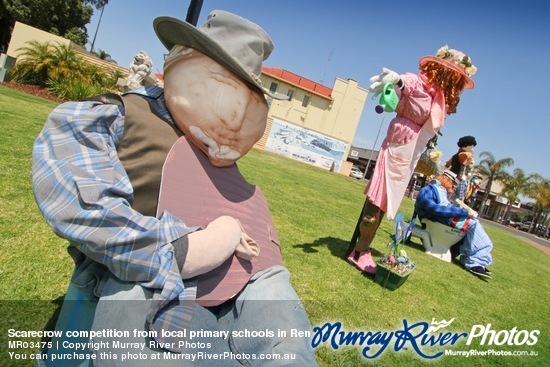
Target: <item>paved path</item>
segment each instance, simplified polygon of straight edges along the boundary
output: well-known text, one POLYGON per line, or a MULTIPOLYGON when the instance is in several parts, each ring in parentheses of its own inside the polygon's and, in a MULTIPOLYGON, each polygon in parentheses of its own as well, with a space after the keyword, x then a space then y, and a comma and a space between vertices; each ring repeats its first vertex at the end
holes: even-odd
POLYGON ((538 248, 542 251, 549 255, 550 255, 550 241, 543 238, 537 236, 533 234, 521 231, 512 227, 503 225, 490 220, 480 219, 484 226, 489 225, 501 229, 505 230, 511 234, 521 238, 525 240, 529 243, 538 248))

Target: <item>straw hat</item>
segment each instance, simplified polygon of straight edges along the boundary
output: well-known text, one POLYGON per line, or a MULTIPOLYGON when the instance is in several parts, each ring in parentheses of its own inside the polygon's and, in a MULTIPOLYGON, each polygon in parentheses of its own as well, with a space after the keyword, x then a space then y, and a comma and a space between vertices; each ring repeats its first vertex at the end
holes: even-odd
POLYGON ((214 9, 208 16, 206 22, 198 28, 189 23, 173 17, 162 16, 155 19, 153 24, 155 32, 164 46, 169 50, 179 45, 195 49, 208 56, 233 72, 244 80, 264 93, 276 99, 285 100, 289 98, 285 95, 264 90, 260 79, 262 63, 270 55, 274 48, 272 41, 267 33, 256 24, 229 12, 214 9))
POLYGON ((435 62, 460 73, 465 79, 465 89, 471 89, 474 87, 474 83, 471 77, 477 72, 477 68, 472 63, 471 58, 462 52, 454 49, 449 49, 447 45, 445 45, 438 50, 435 56, 425 56, 420 59, 419 64, 421 66, 427 62, 435 62))
POLYGON ((445 170, 442 176, 449 180, 454 184, 458 183, 457 182, 457 175, 453 172, 449 170, 445 170))

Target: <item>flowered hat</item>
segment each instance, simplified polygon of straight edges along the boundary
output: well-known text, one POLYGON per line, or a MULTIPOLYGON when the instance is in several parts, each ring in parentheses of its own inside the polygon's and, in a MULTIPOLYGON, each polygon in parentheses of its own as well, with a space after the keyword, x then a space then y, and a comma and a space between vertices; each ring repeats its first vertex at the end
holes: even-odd
POLYGON ((472 63, 471 58, 462 52, 454 49, 449 49, 447 44, 438 50, 435 56, 426 56, 421 58, 419 62, 420 67, 427 62, 435 62, 458 72, 465 77, 465 89, 471 89, 474 87, 474 83, 471 77, 477 72, 477 68, 472 63))

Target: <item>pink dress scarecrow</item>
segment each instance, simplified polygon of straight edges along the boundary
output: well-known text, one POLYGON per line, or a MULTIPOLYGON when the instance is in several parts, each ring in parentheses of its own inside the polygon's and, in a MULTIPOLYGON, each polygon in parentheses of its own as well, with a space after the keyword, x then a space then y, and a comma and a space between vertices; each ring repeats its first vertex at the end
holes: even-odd
POLYGON ((397 116, 390 122, 386 136, 381 146, 374 172, 365 190, 366 199, 361 218, 358 224, 359 239, 348 256, 348 261, 364 272, 373 274, 377 270, 369 248, 385 213, 391 221, 395 216, 400 205, 408 184, 420 157, 428 142, 444 125, 445 115, 455 113, 459 100, 459 95, 463 89, 470 89, 474 87, 474 81, 470 78, 477 70, 471 63, 471 59, 462 52, 444 46, 440 48, 435 56, 425 56, 419 62, 421 72, 417 75, 409 73, 400 75, 384 67, 382 74, 372 77, 369 91, 378 95, 386 83, 390 82, 395 85, 399 100, 396 110, 397 116))

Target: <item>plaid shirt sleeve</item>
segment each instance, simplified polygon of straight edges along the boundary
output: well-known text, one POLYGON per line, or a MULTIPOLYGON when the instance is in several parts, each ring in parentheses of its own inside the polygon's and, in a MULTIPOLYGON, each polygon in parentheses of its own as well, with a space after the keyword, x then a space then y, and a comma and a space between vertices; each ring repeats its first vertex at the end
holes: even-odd
POLYGON ((147 317, 152 328, 180 329, 190 320, 196 289, 193 283, 183 284, 177 263, 173 259, 173 241, 196 229, 188 227, 178 218, 165 212, 160 218, 144 216, 132 209, 131 205, 133 194, 129 179, 117 156, 116 148, 122 137, 124 121, 123 107, 95 102, 67 102, 59 106, 49 115, 44 128, 37 138, 34 146, 32 176, 35 199, 47 222, 56 234, 67 239, 80 251, 93 260, 104 265, 121 280, 136 282, 155 291, 153 307, 147 317))

